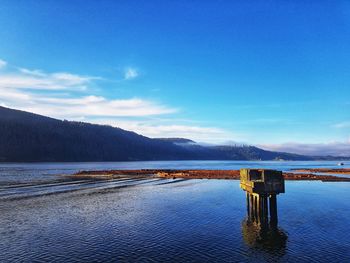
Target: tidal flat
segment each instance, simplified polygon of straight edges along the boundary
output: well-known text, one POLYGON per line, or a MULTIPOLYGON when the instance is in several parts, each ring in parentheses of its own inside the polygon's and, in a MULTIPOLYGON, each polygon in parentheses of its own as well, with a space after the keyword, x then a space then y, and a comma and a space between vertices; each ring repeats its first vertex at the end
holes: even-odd
MULTIPOLYGON (((240 170, 207 170, 203 169, 199 170, 194 169, 190 170, 178 169, 139 169, 137 170, 102 170, 80 171, 71 176, 66 176, 72 178, 93 178, 97 179, 106 178, 116 178, 131 177, 135 178, 149 176, 147 177, 174 179, 178 178, 189 179, 213 179, 240 180, 240 170)), ((286 180, 312 180, 328 182, 350 182, 350 177, 343 177, 336 174, 343 174, 347 175, 350 174, 349 169, 299 169, 283 173, 283 178, 286 180)))

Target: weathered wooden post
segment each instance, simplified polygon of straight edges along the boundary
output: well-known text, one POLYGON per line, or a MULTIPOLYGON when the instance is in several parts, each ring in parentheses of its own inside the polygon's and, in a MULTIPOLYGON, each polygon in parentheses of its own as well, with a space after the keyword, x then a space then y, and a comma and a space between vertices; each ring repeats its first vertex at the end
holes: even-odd
POLYGON ((277 200, 276 195, 280 193, 285 193, 285 188, 284 179, 281 171, 272 170, 264 169, 240 169, 240 186, 243 190, 247 192, 247 202, 248 218, 254 222, 261 224, 267 224, 269 220, 268 221, 268 216, 270 213, 270 225, 273 227, 277 227, 278 220, 277 215, 277 200), (269 200, 269 208, 268 205, 268 198, 269 200))

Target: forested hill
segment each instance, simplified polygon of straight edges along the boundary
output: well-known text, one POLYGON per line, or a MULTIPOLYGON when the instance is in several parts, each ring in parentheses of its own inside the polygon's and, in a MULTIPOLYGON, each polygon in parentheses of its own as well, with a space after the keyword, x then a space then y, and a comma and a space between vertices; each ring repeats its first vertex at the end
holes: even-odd
POLYGON ((0 161, 26 161, 30 162, 39 161, 120 161, 143 160, 157 160, 190 159, 190 153, 182 148, 169 142, 151 139, 122 129, 112 127, 79 122, 62 121, 26 112, 0 107, 0 161))
POLYGON ((232 147, 228 146, 201 146, 191 141, 187 145, 185 139, 153 139, 125 130, 108 126, 90 124, 81 122, 63 121, 31 113, 0 107, 0 162, 43 162, 78 161, 123 161, 146 160, 261 160, 283 159, 288 160, 311 160, 313 157, 267 151, 251 146, 232 147))

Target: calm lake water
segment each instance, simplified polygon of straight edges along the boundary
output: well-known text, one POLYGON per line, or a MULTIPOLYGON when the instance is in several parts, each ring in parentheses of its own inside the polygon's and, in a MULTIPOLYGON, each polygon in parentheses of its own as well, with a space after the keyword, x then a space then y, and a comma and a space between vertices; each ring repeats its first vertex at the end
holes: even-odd
POLYGON ((0 164, 0 262, 77 262, 81 261, 90 262, 220 262, 350 262, 350 190, 350 183, 332 182, 334 183, 286 181, 286 193, 278 196, 279 231, 284 238, 273 245, 259 241, 259 229, 246 223, 246 206, 245 194, 239 187, 239 180, 205 180, 125 179, 96 181, 76 180, 64 180, 58 174, 72 173, 80 170, 158 168, 238 169, 244 167, 259 167, 285 170, 301 167, 336 167, 337 162, 223 162, 219 161, 197 162, 160 162, 104 163, 38 164, 0 164))

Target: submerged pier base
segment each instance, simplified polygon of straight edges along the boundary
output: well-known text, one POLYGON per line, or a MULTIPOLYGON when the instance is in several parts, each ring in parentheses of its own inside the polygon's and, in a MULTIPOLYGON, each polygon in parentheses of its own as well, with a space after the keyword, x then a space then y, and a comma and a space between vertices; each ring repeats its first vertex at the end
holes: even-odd
POLYGON ((277 194, 285 192, 283 175, 280 171, 256 169, 241 169, 240 174, 240 186, 246 193, 247 217, 242 224, 242 232, 244 240, 249 246, 254 247, 266 248, 268 251, 284 249, 286 244, 287 236, 282 230, 278 228, 277 203, 277 194))
POLYGON ((246 192, 247 208, 248 219, 253 222, 255 222, 264 225, 268 225, 268 224, 272 227, 277 227, 278 222, 277 209, 277 194, 285 192, 284 181, 283 177, 282 172, 273 170, 253 169, 241 169, 240 174, 240 187, 246 192))
POLYGON ((250 221, 265 225, 269 225, 272 227, 277 227, 278 223, 277 208, 277 199, 275 194, 258 194, 246 192, 247 200, 247 214, 250 221))

